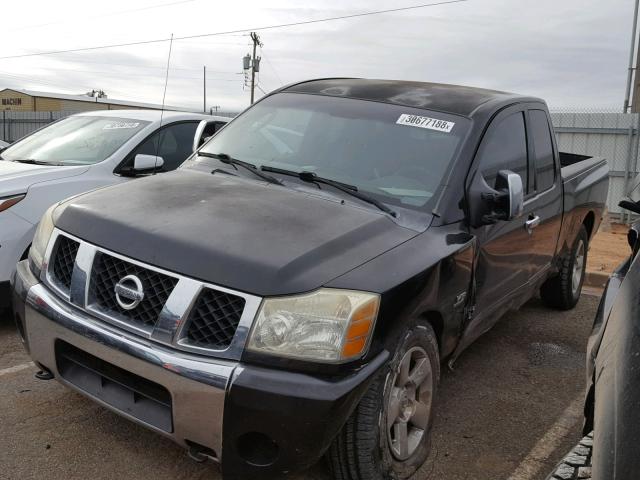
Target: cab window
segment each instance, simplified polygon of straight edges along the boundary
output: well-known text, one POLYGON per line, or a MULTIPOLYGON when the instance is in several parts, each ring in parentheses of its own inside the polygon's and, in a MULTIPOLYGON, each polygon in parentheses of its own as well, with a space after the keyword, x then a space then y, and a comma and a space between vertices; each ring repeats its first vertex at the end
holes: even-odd
POLYGON ((530 135, 533 143, 535 154, 536 184, 536 190, 539 192, 545 191, 553 186, 555 179, 555 173, 554 156, 551 132, 546 113, 542 110, 529 110, 530 130, 530 135))
POLYGON ((496 188, 496 178, 499 170, 509 170, 520 175, 524 189, 528 192, 528 164, 527 145, 524 116, 523 112, 517 112, 506 117, 493 126, 487 134, 480 149, 480 171, 486 183, 492 188, 496 188))

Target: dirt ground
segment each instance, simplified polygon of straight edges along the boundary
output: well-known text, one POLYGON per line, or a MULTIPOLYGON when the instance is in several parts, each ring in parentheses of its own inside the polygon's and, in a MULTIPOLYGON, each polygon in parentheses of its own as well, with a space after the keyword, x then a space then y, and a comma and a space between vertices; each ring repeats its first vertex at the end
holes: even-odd
MULTIPOLYGON (((432 452, 428 461, 412 480, 542 480, 580 438, 584 384, 585 346, 599 298, 584 294, 576 308, 567 312, 548 310, 535 298, 519 311, 510 313, 462 354, 452 370, 443 368, 433 432, 432 452)), ((0 447, 0 478, 8 480, 42 480, 57 479, 80 480, 145 479, 162 480, 221 480, 213 464, 194 464, 183 450, 169 441, 105 409, 54 381, 44 382, 34 378, 35 367, 30 363, 9 318, 0 318, 0 447)), ((309 471, 287 476, 288 480, 330 480, 327 470, 322 461, 309 471)))
POLYGON ((600 229, 594 237, 591 242, 588 258, 587 267, 587 272, 601 273, 609 275, 613 270, 629 256, 630 250, 627 241, 627 236, 628 226, 619 224, 603 224, 600 229))

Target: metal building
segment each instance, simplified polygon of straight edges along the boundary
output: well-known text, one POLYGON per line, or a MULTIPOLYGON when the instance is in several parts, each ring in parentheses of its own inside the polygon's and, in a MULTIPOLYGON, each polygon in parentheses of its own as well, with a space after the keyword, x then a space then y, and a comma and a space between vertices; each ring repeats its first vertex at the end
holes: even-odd
MULTIPOLYGON (((63 112, 76 112, 96 110, 131 109, 161 109, 162 105, 116 100, 97 96, 93 97, 88 94, 84 95, 72 95, 28 90, 6 89, 0 90, 0 111, 63 112)), ((188 109, 172 106, 165 106, 166 110, 191 111, 188 109)))

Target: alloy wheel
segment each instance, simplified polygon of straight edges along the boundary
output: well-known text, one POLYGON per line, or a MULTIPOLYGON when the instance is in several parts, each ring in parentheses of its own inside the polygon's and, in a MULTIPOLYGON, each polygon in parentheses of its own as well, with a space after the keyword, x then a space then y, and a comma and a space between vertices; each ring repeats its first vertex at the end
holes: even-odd
POLYGON ((408 350, 401 360, 392 380, 392 385, 387 403, 386 422, 387 437, 392 454, 399 460, 406 460, 415 452, 426 432, 429 422, 433 397, 433 373, 430 361, 424 349, 417 346, 408 350))

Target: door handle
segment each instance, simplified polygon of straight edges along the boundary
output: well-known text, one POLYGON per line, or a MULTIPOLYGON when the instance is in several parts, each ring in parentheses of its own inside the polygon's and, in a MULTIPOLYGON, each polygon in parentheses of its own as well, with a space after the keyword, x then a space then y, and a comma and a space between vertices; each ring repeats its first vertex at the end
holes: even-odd
POLYGON ((528 233, 531 234, 533 229, 537 227, 541 222, 541 221, 540 217, 536 215, 537 216, 529 217, 529 218, 525 223, 525 227, 528 233))

